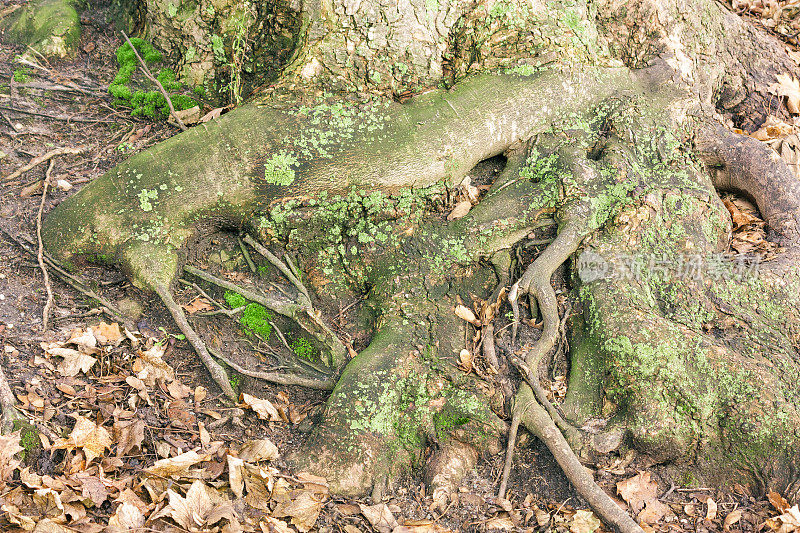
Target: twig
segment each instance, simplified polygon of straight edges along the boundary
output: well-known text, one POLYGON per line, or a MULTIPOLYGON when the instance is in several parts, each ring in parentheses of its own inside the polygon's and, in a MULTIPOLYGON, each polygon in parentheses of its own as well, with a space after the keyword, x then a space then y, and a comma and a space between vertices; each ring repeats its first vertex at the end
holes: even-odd
POLYGON ((238 372, 246 376, 257 379, 261 379, 282 385, 293 385, 322 390, 332 390, 336 383, 335 379, 330 378, 325 380, 307 377, 294 374, 287 374, 271 372, 262 372, 249 370, 239 365, 210 348, 208 349, 213 355, 238 372))
POLYGON ((81 154, 85 149, 85 147, 72 148, 70 147, 62 147, 50 151, 40 156, 35 157, 32 161, 17 170, 3 179, 4 182, 12 180, 20 176, 24 173, 45 162, 56 156, 66 154, 81 154))
POLYGON ((520 422, 520 418, 516 417, 512 419, 512 422, 508 435, 507 450, 502 473, 501 480, 497 495, 498 498, 505 498, 505 494, 510 473, 513 461, 513 454, 520 422))
POLYGON ((43 274, 44 282, 47 294, 47 299, 42 312, 42 330, 45 331, 48 329, 49 316, 53 305, 53 293, 47 268, 46 268, 43 255, 44 253, 43 243, 41 234, 42 218, 43 211, 45 204, 50 181, 51 172, 55 162, 51 159, 47 169, 44 181, 42 196, 36 219, 36 230, 38 245, 37 261, 43 274))
POLYGON ((140 67, 147 78, 157 86, 167 103, 171 114, 182 131, 186 131, 187 127, 179 117, 176 112, 169 96, 160 81, 152 75, 144 60, 141 57, 133 44, 123 30, 121 33, 139 61, 140 67))
POLYGON ((251 257, 240 236, 237 236, 237 242, 239 246, 245 260, 248 266, 252 273, 257 273, 256 267, 251 257))
POLYGON ((100 119, 91 119, 76 117, 71 117, 60 115, 52 115, 4 105, 0 105, 0 109, 2 109, 14 112, 47 118, 54 120, 68 122, 93 123, 105 123, 112 124, 117 122, 115 121, 100 119))

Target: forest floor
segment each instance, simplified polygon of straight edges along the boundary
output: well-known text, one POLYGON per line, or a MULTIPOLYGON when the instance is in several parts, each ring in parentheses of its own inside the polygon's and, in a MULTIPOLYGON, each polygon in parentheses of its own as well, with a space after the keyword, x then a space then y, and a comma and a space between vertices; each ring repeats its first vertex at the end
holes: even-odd
MULTIPOLYGON (((74 192, 126 158, 180 131, 166 122, 131 117, 127 109, 114 107, 106 89, 118 70, 114 53, 122 41, 104 22, 102 12, 90 9, 82 15, 82 43, 75 59, 49 62, 8 44, 0 44, 0 340, 2 366, 23 413, 40 429, 41 442, 25 443, 26 461, 16 470, 12 440, 0 440, 0 529, 100 532, 110 525, 126 531, 139 524, 149 531, 221 530, 226 531, 401 531, 604 531, 585 504, 574 492, 549 453, 534 437, 520 437, 509 490, 502 499, 495 496, 505 454, 484 455, 448 506, 439 509, 418 479, 401 480, 384 502, 329 497, 324 480, 289 470, 279 457, 298 447, 327 395, 323 392, 273 385, 233 374, 243 394, 239 407, 225 407, 213 383, 157 298, 139 291, 117 270, 87 265, 79 271, 87 289, 78 290, 50 272, 55 305, 45 332, 41 314, 48 294, 37 257, 25 249, 37 251, 37 219, 74 192), (59 154, 11 179, 6 178, 37 157, 60 148, 80 148, 80 154, 59 154), (88 294, 90 289, 134 318, 119 320, 88 294), (229 460, 230 450, 244 463, 229 460), (45 199, 42 186, 49 175, 45 199)), ((657 465, 632 453, 593 466, 602 486, 634 514, 660 503, 663 513, 643 526, 652 531, 761 531, 789 505, 776 494, 758 499, 741 487, 729 492, 686 484, 680 487, 664 482, 657 465)), ((205 339, 238 361, 266 362, 272 347, 258 338, 243 336, 240 324, 223 314, 208 316, 225 297, 213 288, 184 285, 176 295, 205 339)), ((206 252, 193 253, 195 263, 243 283, 250 275, 235 236, 219 234, 205 238, 206 252)), ((347 326, 359 303, 324 311, 335 330, 364 344, 347 326)), ((564 392, 565 357, 550 373, 555 397, 564 392)))

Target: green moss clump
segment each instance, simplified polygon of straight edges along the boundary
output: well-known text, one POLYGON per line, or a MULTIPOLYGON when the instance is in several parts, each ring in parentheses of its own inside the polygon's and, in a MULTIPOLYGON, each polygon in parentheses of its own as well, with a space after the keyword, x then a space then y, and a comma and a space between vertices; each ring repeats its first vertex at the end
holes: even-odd
POLYGON ((29 69, 22 67, 24 68, 19 68, 14 71, 13 76, 13 80, 18 83, 27 83, 31 79, 29 75, 31 71, 29 69))
POLYGON ((236 308, 245 306, 239 321, 246 335, 256 334, 268 341, 272 328, 270 322, 274 316, 264 306, 252 302, 250 303, 241 295, 232 291, 226 291, 224 297, 229 306, 236 308))
POLYGON ((24 461, 32 456, 37 450, 41 448, 41 442, 39 438, 38 432, 35 426, 24 420, 14 420, 12 427, 12 431, 16 431, 20 430, 20 445, 24 449, 20 454, 20 459, 24 461))
POLYGON ((291 343, 291 347, 294 353, 299 357, 310 361, 318 358, 319 352, 308 339, 302 337, 297 339, 296 339, 291 343))
MULTIPOLYGON (((133 74, 139 66, 139 62, 131 46, 126 42, 116 50, 116 58, 120 69, 109 87, 109 92, 114 98, 113 105, 131 107, 131 116, 147 116, 153 118, 166 118, 169 114, 169 106, 165 97, 157 90, 146 91, 142 90, 135 90, 131 88, 133 74)), ((185 110, 196 106, 197 102, 188 96, 177 93, 182 89, 182 85, 176 78, 175 72, 168 68, 162 68, 156 77, 169 95, 171 103, 176 110, 185 110)), ((147 65, 151 66, 161 61, 164 57, 151 44, 139 38, 131 38, 131 42, 147 65)))

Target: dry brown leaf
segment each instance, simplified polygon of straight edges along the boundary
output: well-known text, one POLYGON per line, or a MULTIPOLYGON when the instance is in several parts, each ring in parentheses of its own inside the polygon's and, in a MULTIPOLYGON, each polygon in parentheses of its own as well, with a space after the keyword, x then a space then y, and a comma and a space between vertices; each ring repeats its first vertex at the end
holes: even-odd
POLYGON ((47 351, 51 355, 59 356, 63 358, 62 362, 58 367, 59 372, 66 377, 73 377, 80 373, 87 373, 94 365, 98 361, 95 357, 70 348, 53 348, 47 351))
POLYGON ((167 346, 156 343, 148 350, 139 352, 138 357, 132 366, 133 371, 137 378, 141 379, 148 387, 153 387, 160 379, 168 382, 174 380, 174 371, 162 358, 167 346))
POLYGON ((243 471, 244 463, 242 459, 229 455, 226 456, 228 467, 229 484, 233 493, 239 498, 243 497, 244 487, 243 471))
POLYGON ((767 141, 785 137, 791 134, 793 130, 793 127, 776 117, 770 115, 758 130, 750 135, 760 141, 767 141))
POLYGON ((20 446, 21 430, 17 431, 7 435, 0 435, 0 481, 4 481, 9 480, 13 473, 20 466, 20 461, 15 458, 15 455, 25 449, 20 446))
POLYGON ((194 531, 207 525, 213 525, 208 519, 215 507, 208 488, 201 480, 195 480, 186 493, 184 498, 170 488, 167 492, 169 500, 168 506, 158 513, 156 517, 169 516, 185 529, 194 531))
POLYGON ((279 412, 269 400, 258 398, 242 392, 239 407, 249 408, 256 412, 260 420, 275 421, 282 421, 279 412))
POLYGON ((471 323, 476 326, 480 327, 480 323, 471 309, 461 304, 460 304, 455 307, 454 311, 457 316, 463 320, 471 323))
POLYGON ((113 323, 109 324, 105 322, 102 322, 97 326, 91 329, 97 339, 98 342, 102 344, 110 344, 116 346, 125 338, 119 324, 117 323, 113 323))
POLYGON ((250 462, 269 461, 279 457, 279 452, 277 446, 268 439, 264 438, 265 439, 250 440, 244 443, 239 452, 239 458, 245 461, 250 462))
POLYGON ((145 521, 145 517, 142 511, 134 505, 129 503, 124 503, 118 506, 114 513, 109 519, 109 528, 118 528, 123 531, 133 531, 142 527, 145 521))
POLYGON ((78 448, 82 449, 86 457, 86 462, 89 463, 95 458, 103 455, 104 451, 112 445, 112 440, 110 435, 105 428, 77 414, 75 426, 67 439, 60 439, 53 444, 53 448, 58 449, 73 449, 78 448))
POLYGON ((380 504, 369 506, 363 504, 359 504, 362 513, 367 519, 372 527, 380 533, 391 533, 399 524, 386 504, 380 504))
POLYGON ((513 522, 508 514, 503 513, 496 516, 488 520, 485 525, 487 531, 492 530, 510 530, 515 528, 513 522))
POLYGON ((220 117, 221 114, 224 108, 215 108, 210 111, 201 117, 199 121, 201 123, 205 123, 213 119, 220 117))
POLYGON ((470 351, 466 349, 462 349, 459 355, 460 361, 460 365, 465 371, 469 372, 472 368, 473 356, 470 351))
POLYGON ((672 510, 665 504, 654 498, 653 500, 647 501, 643 510, 637 515, 637 519, 640 523, 649 524, 655 524, 668 513, 672 510))
POLYGON ((320 493, 327 493, 329 490, 328 482, 326 478, 305 472, 299 472, 295 474, 295 476, 299 482, 303 484, 304 489, 320 493))
POLYGON ((22 514, 18 508, 12 504, 5 503, 0 508, 7 515, 5 518, 13 524, 19 526, 26 531, 32 531, 36 526, 36 522, 30 517, 24 514, 22 514))
POLYGON ((119 457, 126 455, 131 451, 135 449, 141 450, 141 446, 144 440, 144 432, 146 424, 143 419, 137 419, 128 420, 119 420, 114 423, 113 428, 113 432, 117 445, 116 455, 119 457))
POLYGON ((766 523, 768 527, 777 533, 794 533, 800 531, 800 510, 797 505, 796 505, 786 510, 787 511, 781 515, 767 520, 766 523))
POLYGON ((723 525, 723 529, 728 532, 733 524, 737 523, 741 519, 742 515, 742 511, 738 509, 729 513, 725 518, 723 525))
POLYGON ((626 501, 637 514, 643 509, 646 503, 656 499, 657 491, 657 483, 650 480, 650 472, 640 471, 636 476, 617 483, 617 491, 622 498, 626 501))
POLYGON ((788 74, 781 74, 776 76, 778 83, 770 85, 768 89, 770 93, 786 97, 786 106, 790 113, 795 114, 800 114, 800 82, 795 78, 788 74))
POLYGON ((182 306, 189 315, 194 314, 200 312, 213 310, 214 306, 205 298, 198 296, 193 299, 189 304, 182 306))
POLYGON ((571 533, 592 533, 601 526, 601 521, 595 516, 593 512, 586 510, 577 510, 575 513, 570 524, 569 529, 571 533))
POLYGON ((396 527, 391 533, 454 533, 453 531, 438 525, 429 520, 406 520, 404 525, 396 527))
POLYGON ((450 213, 448 214, 447 219, 448 221, 461 218, 465 216, 471 210, 472 204, 469 200, 465 200, 458 203, 450 213))
POLYGON ((768 500, 776 510, 781 513, 785 513, 787 509, 790 509, 790 504, 782 495, 775 491, 770 491, 768 494, 768 500))
POLYGON ((294 498, 280 501, 273 512, 273 516, 278 518, 291 517, 291 523, 302 533, 309 531, 314 525, 322 508, 325 498, 307 491, 302 491, 294 498))
POLYGON ((716 503, 713 499, 709 497, 706 501, 706 505, 707 509, 706 514, 706 520, 712 520, 716 519, 717 515, 717 509, 718 507, 716 503))
POLYGON ((177 456, 156 461, 153 465, 145 470, 149 474, 162 477, 178 477, 187 472, 189 468, 200 462, 208 460, 209 456, 205 454, 198 454, 194 449, 177 456))

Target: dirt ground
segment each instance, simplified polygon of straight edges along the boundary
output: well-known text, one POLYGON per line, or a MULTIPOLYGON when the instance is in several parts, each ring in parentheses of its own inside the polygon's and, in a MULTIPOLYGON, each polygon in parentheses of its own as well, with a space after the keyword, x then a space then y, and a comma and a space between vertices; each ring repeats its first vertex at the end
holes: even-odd
MULTIPOLYGON (((84 376, 61 378, 48 367, 41 342, 66 341, 74 330, 116 320, 97 302, 55 276, 50 279, 55 301, 49 330, 42 332, 42 311, 47 295, 37 258, 22 247, 36 250, 36 229, 42 194, 42 181, 48 173, 51 185, 42 205, 44 213, 127 157, 180 131, 161 121, 132 118, 126 109, 113 108, 106 88, 116 73, 114 51, 122 42, 104 21, 102 9, 90 9, 82 14, 82 42, 74 60, 48 62, 39 58, 26 65, 16 58, 26 51, 0 43, 0 315, 1 364, 20 403, 20 409, 54 438, 68 434, 75 415, 110 420, 116 405, 126 402, 132 391, 124 376, 131 363, 131 347, 124 343, 105 354, 97 367, 84 376), (59 155, 8 181, 5 177, 42 154, 61 147, 81 147, 80 155, 59 155)), ((588 508, 569 485, 547 449, 533 437, 521 435, 506 499, 495 499, 505 453, 482 456, 477 469, 463 483, 457 498, 444 510, 431 511, 432 499, 418 479, 400 480, 386 502, 397 520, 426 520, 442 528, 463 531, 506 529, 525 531, 568 530, 576 510, 588 508)), ((187 342, 172 336, 164 357, 184 383, 191 387, 204 386, 210 393, 202 402, 158 403, 142 407, 137 414, 147 421, 147 441, 139 453, 122 456, 114 470, 115 476, 135 476, 159 458, 157 442, 169 442, 172 455, 199 446, 198 421, 209 427, 212 440, 233 443, 249 438, 270 438, 284 454, 300 444, 326 394, 297 387, 283 387, 240 376, 241 391, 285 406, 289 422, 264 422, 249 410, 239 420, 215 426, 216 417, 228 411, 215 399, 219 393, 187 342)), ((660 470, 644 457, 629 454, 592 465, 603 488, 616 495, 615 484, 645 471, 658 483, 659 500, 669 506, 672 513, 653 528, 662 531, 721 531, 725 517, 737 509, 742 513, 730 531, 758 531, 775 511, 765 499, 757 499, 745 491, 723 492, 710 488, 672 485, 663 481, 660 470), (717 505, 717 513, 709 513, 709 498, 717 505)), ((178 331, 158 299, 131 286, 120 271, 87 264, 78 274, 101 297, 134 315, 122 324, 146 346, 178 331)), ((193 322, 203 337, 243 365, 270 365, 269 347, 242 336, 238 323, 223 315, 193 318, 193 322)), ((329 498, 314 529, 333 531, 376 530, 355 504, 375 504, 367 498, 357 501, 329 498)), ((249 276, 233 234, 209 235, 203 244, 208 253, 194 254, 199 266, 221 273, 223 265, 240 264, 243 278, 249 276), (228 250, 224 256, 215 260, 213 250, 228 250)), ((59 475, 67 466, 66 451, 40 452, 31 467, 40 475, 59 475)), ((357 304, 345 311, 327 310, 328 319, 341 334, 357 337, 358 332, 348 331, 349 317, 359 309, 357 304)), ((557 398, 568 368, 563 351, 548 374, 557 398)), ((186 284, 178 290, 177 301, 186 306, 200 296, 196 288, 186 284)), ((103 524, 114 508, 108 501, 93 510, 93 519, 103 524)), ((222 292, 202 286, 213 299, 222 301, 222 292)), ((168 398, 166 390, 153 393, 168 398)), ((524 334, 536 335, 532 327, 524 334)))

